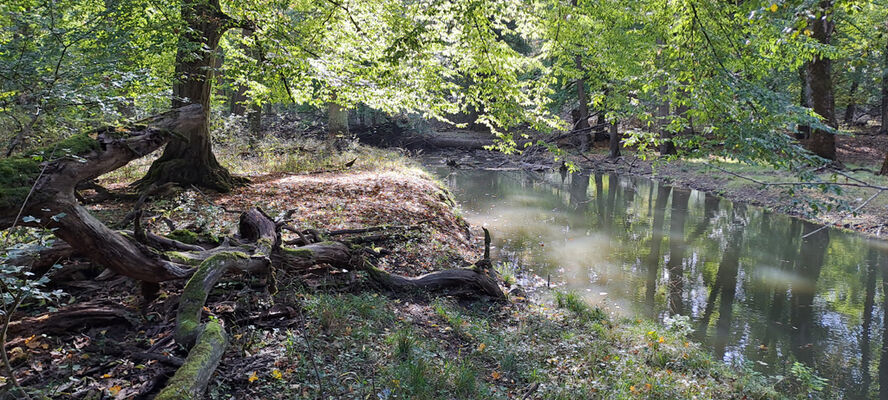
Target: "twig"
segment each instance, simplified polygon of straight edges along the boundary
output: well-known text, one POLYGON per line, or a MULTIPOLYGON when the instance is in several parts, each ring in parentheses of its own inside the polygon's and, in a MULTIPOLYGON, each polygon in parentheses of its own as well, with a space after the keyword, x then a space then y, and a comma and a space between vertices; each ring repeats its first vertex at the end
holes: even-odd
POLYGON ((803 182, 765 182, 749 177, 741 175, 720 167, 713 164, 705 163, 704 165, 717 169, 733 176, 759 184, 765 186, 809 186, 830 185, 852 187, 877 189, 881 191, 888 190, 888 187, 884 186, 875 185, 867 183, 853 183, 847 182, 843 183, 837 182, 825 182, 821 181, 803 182))
POLYGON ((864 201, 857 207, 849 213, 841 217, 832 223, 827 225, 824 225, 817 229, 802 236, 802 239, 808 238, 810 236, 825 229, 830 226, 837 224, 843 220, 849 214, 854 214, 860 210, 882 193, 885 190, 879 190, 864 201))

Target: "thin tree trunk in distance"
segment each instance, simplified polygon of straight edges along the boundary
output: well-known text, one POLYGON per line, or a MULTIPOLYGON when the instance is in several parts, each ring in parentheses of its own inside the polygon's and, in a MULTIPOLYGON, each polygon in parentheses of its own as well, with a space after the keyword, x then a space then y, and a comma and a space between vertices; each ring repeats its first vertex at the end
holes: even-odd
MULTIPOLYGON (((588 121, 589 117, 589 109, 588 105, 589 101, 585 87, 586 83, 584 78, 580 77, 576 82, 577 95, 579 104, 579 116, 573 129, 578 130, 583 130, 580 135, 580 151, 584 152, 589 150, 590 143, 590 132, 588 131, 589 125, 588 121)), ((581 56, 577 55, 575 58, 577 69, 583 73, 582 61, 581 56)))
POLYGON ((334 143, 340 138, 347 137, 349 134, 348 110, 335 102, 329 102, 327 107, 328 115, 328 140, 330 143, 334 143))
MULTIPOLYGON (((802 107, 810 107, 809 100, 809 92, 807 76, 807 63, 806 63, 800 67, 798 71, 800 83, 800 98, 799 105, 802 107)), ((810 126, 806 125, 799 125, 796 134, 796 138, 800 140, 808 139, 810 135, 810 126)))
POLYGON ((855 101, 853 97, 859 86, 859 77, 854 77, 850 88, 849 89, 849 102, 846 108, 844 115, 843 120, 846 125, 852 124, 854 115, 856 111, 856 106, 855 101))
POLYGON ((609 158, 614 159, 621 157, 620 146, 621 139, 618 130, 618 126, 617 121, 613 121, 610 125, 609 130, 610 137, 609 138, 609 158))
MULTIPOLYGON (((881 128, 880 132, 884 134, 888 134, 888 40, 886 40, 886 46, 884 50, 884 56, 885 58, 882 69, 881 114, 881 128)), ((885 29, 886 33, 886 37, 888 37, 888 23, 886 23, 885 29)))

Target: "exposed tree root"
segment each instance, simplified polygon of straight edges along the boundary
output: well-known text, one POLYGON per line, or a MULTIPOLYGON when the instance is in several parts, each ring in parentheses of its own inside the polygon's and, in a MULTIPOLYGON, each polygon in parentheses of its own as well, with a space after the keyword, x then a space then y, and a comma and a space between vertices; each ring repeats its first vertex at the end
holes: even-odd
MULTIPOLYGON (((113 170, 158 148, 169 140, 172 131, 187 130, 203 118, 199 106, 188 106, 150 119, 149 125, 127 130, 105 129, 94 138, 98 143, 76 159, 61 158, 47 162, 30 192, 29 201, 20 209, 0 209, 0 229, 20 224, 53 228, 56 235, 77 250, 115 273, 142 281, 144 296, 150 300, 156 295, 159 282, 189 278, 180 299, 174 336, 177 343, 189 349, 188 357, 156 399, 197 398, 203 393, 225 350, 228 340, 222 321, 213 319, 202 323, 202 312, 210 291, 230 271, 269 273, 272 269, 305 270, 321 264, 353 271, 365 271, 371 280, 392 291, 417 291, 478 297, 485 296, 500 300, 505 298, 494 277, 488 274, 489 263, 488 254, 472 268, 440 271, 413 278, 388 273, 372 264, 379 253, 357 244, 360 238, 341 241, 327 240, 328 235, 316 231, 298 232, 301 246, 294 248, 282 247, 281 229, 285 224, 273 220, 260 209, 254 208, 241 214, 238 235, 210 249, 151 234, 143 229, 137 211, 134 232, 119 232, 111 229, 95 218, 76 201, 74 192, 78 184, 113 170), (35 216, 42 223, 31 219, 15 221, 23 215, 35 216)), ((379 232, 388 228, 374 227, 355 230, 337 231, 332 234, 379 232)), ((397 227, 397 234, 415 227, 397 227)), ((375 241, 387 238, 384 234, 371 237, 375 241)), ((111 311, 109 317, 120 318, 111 311)), ((489 247, 489 236, 484 243, 489 247)))

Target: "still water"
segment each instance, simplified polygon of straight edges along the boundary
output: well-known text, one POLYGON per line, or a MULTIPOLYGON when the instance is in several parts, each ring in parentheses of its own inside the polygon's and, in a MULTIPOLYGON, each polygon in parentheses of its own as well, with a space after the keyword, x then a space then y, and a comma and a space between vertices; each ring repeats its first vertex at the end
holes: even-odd
POLYGON ((716 357, 730 364, 747 364, 768 375, 786 375, 795 360, 813 367, 818 375, 829 379, 828 397, 851 398, 879 398, 879 384, 888 387, 888 357, 879 357, 888 347, 883 334, 888 316, 888 297, 884 296, 888 271, 888 245, 853 234, 827 229, 800 220, 702 193, 671 187, 643 178, 578 173, 570 175, 474 170, 469 171, 440 169, 437 174, 450 186, 466 218, 472 223, 486 226, 492 231, 495 256, 523 271, 552 279, 552 283, 584 295, 588 301, 623 316, 661 319, 678 314, 690 317, 696 340, 705 343, 716 357))

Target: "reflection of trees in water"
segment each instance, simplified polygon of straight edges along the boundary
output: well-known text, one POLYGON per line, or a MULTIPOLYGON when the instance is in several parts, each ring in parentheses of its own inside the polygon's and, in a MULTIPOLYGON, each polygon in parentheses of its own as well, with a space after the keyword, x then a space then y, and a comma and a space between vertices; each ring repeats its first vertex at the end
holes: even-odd
POLYGON ((724 358, 725 348, 730 337, 730 327, 733 316, 733 303, 736 295, 737 277, 739 269, 739 258, 742 247, 743 233, 745 225, 741 223, 746 209, 741 205, 735 205, 731 211, 730 224, 727 228, 727 238, 726 245, 707 303, 703 316, 700 322, 700 335, 704 337, 715 306, 715 299, 719 299, 719 315, 716 324, 716 332, 713 338, 713 346, 716 357, 720 359, 724 358))
MULTIPOLYGON (((789 288, 788 281, 785 277, 789 275, 794 268, 795 262, 798 256, 799 242, 802 226, 800 220, 793 218, 784 236, 786 241, 778 240, 773 236, 776 242, 781 248, 776 268, 781 272, 781 278, 773 285, 773 293, 768 312, 768 324, 764 342, 773 357, 770 362, 777 362, 777 348, 779 339, 788 336, 791 326, 787 323, 788 313, 786 308, 789 288)), ((775 231, 775 235, 780 233, 775 231)))
MULTIPOLYGON (((879 266, 861 259, 871 258, 855 239, 823 230, 802 241, 802 234, 816 230, 817 226, 756 209, 748 209, 710 195, 693 202, 689 193, 641 180, 637 190, 618 176, 574 174, 560 186, 556 175, 528 177, 523 174, 498 172, 446 177, 459 193, 466 193, 462 203, 472 209, 500 212, 509 209, 501 202, 511 197, 518 199, 516 211, 536 209, 562 213, 554 223, 609 236, 615 253, 606 255, 608 261, 623 263, 620 278, 631 284, 624 294, 641 303, 643 312, 655 317, 666 308, 671 313, 693 313, 698 324, 698 339, 710 342, 715 353, 721 357, 736 345, 743 359, 768 363, 766 374, 788 374, 783 368, 795 359, 816 366, 816 372, 830 379, 834 390, 848 398, 859 398, 878 391, 879 386, 888 388, 888 353, 879 361, 877 352, 888 352, 888 338, 883 338, 882 346, 877 346, 883 318, 879 313, 881 290, 877 284, 879 266), (854 320, 862 315, 862 324, 852 328, 854 336, 841 343, 843 333, 831 325, 847 318, 854 320), (817 297, 816 285, 821 285, 820 293, 828 292, 837 281, 845 285, 851 279, 857 284, 837 294, 839 298, 817 297), (656 297, 662 265, 670 273, 664 299, 656 297), (670 242, 662 243, 668 234, 670 242)), ((534 224, 551 228, 551 220, 518 222, 515 235, 493 238, 509 241, 505 248, 520 252, 524 264, 534 263, 533 270, 545 273, 551 266, 540 250, 534 224)), ((882 280, 888 280, 888 270, 882 280)))
POLYGON ((829 242, 829 231, 825 229, 817 230, 820 226, 803 221, 803 236, 811 234, 809 237, 802 239, 796 269, 796 273, 807 281, 803 288, 793 288, 792 293, 792 305, 790 315, 790 321, 793 327, 791 339, 792 351, 797 360, 810 366, 814 364, 814 348, 812 340, 814 314, 812 307, 816 292, 816 283, 819 278, 823 265, 826 252, 829 242))
POLYGON ((881 270, 882 277, 883 309, 883 323, 882 342, 879 366, 878 368, 879 378, 879 383, 881 399, 888 399, 888 294, 888 266, 888 260, 883 256, 879 262, 879 266, 881 270))
POLYGON ((706 193, 704 199, 704 209, 703 216, 693 229, 693 231, 688 235, 687 242, 691 243, 698 239, 702 235, 707 232, 712 220, 719 208, 719 203, 720 199, 716 196, 706 193))
POLYGON ((879 256, 878 252, 875 248, 871 247, 868 252, 867 263, 867 272, 865 284, 865 294, 863 311, 860 343, 861 357, 860 367, 861 375, 861 384, 858 393, 859 397, 867 397, 871 383, 869 368, 871 360, 870 340, 875 294, 876 273, 879 260, 879 256))
POLYGON ((656 282, 660 259, 660 251, 663 240, 663 225, 665 217, 665 209, 670 194, 671 188, 661 184, 657 188, 657 195, 653 213, 651 248, 650 252, 644 260, 644 264, 647 266, 646 289, 645 303, 649 313, 653 317, 656 313, 654 306, 654 300, 656 289, 656 282))
POLYGON ((667 263, 666 268, 669 273, 669 278, 668 297, 669 301, 668 308, 672 314, 684 314, 683 300, 684 286, 684 260, 686 245, 684 235, 685 222, 688 211, 688 206, 690 195, 690 191, 681 189, 673 189, 672 196, 671 219, 669 241, 669 259, 667 263))
POLYGON ((580 213, 584 212, 586 210, 588 202, 588 191, 590 180, 590 175, 586 172, 572 174, 569 187, 569 202, 571 207, 576 211, 580 213))

